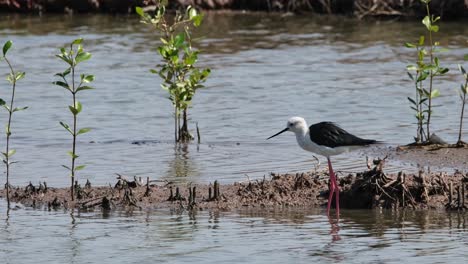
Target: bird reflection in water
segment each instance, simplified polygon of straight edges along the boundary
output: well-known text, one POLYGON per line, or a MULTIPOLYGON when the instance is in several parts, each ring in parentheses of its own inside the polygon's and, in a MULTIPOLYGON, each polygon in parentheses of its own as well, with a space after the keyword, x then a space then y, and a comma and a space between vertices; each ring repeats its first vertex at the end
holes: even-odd
POLYGON ((339 234, 340 229, 339 222, 339 218, 338 218, 335 220, 328 216, 328 220, 329 222, 331 227, 330 231, 329 235, 330 234, 332 238, 332 242, 335 242, 341 240, 341 238, 339 234))

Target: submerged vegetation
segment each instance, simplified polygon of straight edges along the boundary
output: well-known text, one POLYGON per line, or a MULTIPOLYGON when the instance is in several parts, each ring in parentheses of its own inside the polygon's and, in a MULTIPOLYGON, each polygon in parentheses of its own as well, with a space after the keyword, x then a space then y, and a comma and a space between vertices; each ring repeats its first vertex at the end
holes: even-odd
POLYGON ((1 58, 6 62, 10 71, 6 79, 10 83, 12 87, 10 101, 6 102, 2 99, 0 99, 0 105, 4 107, 8 114, 8 120, 5 128, 6 136, 6 141, 5 152, 2 152, 3 158, 3 162, 6 166, 6 181, 5 188, 6 186, 7 207, 10 208, 10 183, 9 179, 10 173, 10 167, 14 162, 11 161, 11 157, 16 153, 16 150, 10 148, 10 138, 12 134, 11 128, 13 113, 27 109, 29 107, 15 107, 14 104, 15 97, 16 87, 17 82, 25 77, 25 72, 16 71, 13 67, 9 59, 7 58, 7 54, 9 50, 13 45, 12 41, 7 41, 4 45, 2 51, 3 53, 1 58))
POLYGON ((66 71, 56 74, 60 79, 59 81, 55 81, 54 84, 69 91, 72 96, 72 104, 68 106, 69 109, 73 117, 73 122, 72 126, 60 121, 60 125, 68 131, 72 136, 72 150, 67 152, 71 157, 71 166, 61 165, 69 171, 70 171, 71 182, 70 193, 72 202, 74 199, 75 180, 76 172, 85 168, 85 165, 76 165, 76 159, 79 157, 76 153, 76 142, 77 136, 89 132, 91 128, 82 128, 78 130, 77 125, 77 116, 82 110, 82 104, 77 99, 77 94, 79 91, 94 89, 88 84, 94 81, 94 75, 83 74, 79 75, 81 80, 77 81, 77 77, 76 68, 79 63, 89 60, 91 57, 91 53, 84 51, 82 45, 83 39, 75 39, 66 49, 65 47, 60 49, 60 54, 56 55, 58 58, 67 63, 66 71))
POLYGON ((140 15, 143 23, 151 25, 155 30, 161 33, 161 44, 157 49, 163 63, 158 65, 156 69, 151 69, 151 72, 160 76, 164 82, 161 87, 169 93, 169 97, 174 107, 174 137, 176 142, 186 142, 192 140, 193 138, 188 129, 188 109, 197 90, 203 87, 202 83, 204 83, 210 74, 210 68, 201 69, 194 65, 198 62, 199 51, 192 48, 192 35, 193 27, 197 27, 201 25, 203 17, 196 9, 190 6, 183 12, 178 12, 172 19, 166 12, 166 7, 169 1, 159 0, 153 15, 145 12, 138 6, 135 11, 140 15))

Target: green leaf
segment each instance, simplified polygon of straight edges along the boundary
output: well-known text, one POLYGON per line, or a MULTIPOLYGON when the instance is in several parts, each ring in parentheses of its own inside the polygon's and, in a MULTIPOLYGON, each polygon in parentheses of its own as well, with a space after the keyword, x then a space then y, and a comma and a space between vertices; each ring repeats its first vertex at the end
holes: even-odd
POLYGON ((450 70, 447 68, 442 68, 438 70, 438 73, 442 75, 448 72, 450 70))
POLYGON ((189 19, 191 19, 198 15, 198 13, 196 9, 192 7, 189 7, 188 9, 189 19))
POLYGON ((145 15, 145 13, 142 7, 137 6, 136 8, 135 6, 135 9, 136 13, 142 17, 146 16, 145 15))
POLYGON ((77 133, 77 135, 83 134, 88 132, 92 129, 90 128, 84 128, 80 129, 77 133))
POLYGON ((78 45, 82 43, 83 42, 83 38, 77 38, 79 39, 75 39, 72 43, 72 45, 78 45))
POLYGON ((466 74, 466 70, 464 68, 461 64, 458 64, 459 70, 464 74, 466 74))
POLYGON ((203 19, 203 15, 201 14, 196 16, 193 19, 194 22, 193 23, 194 26, 197 27, 201 25, 203 19))
POLYGON ((6 102, 2 99, 0 97, 0 106, 2 106, 6 104, 6 102))
POLYGON ((10 126, 8 125, 6 125, 5 130, 7 136, 10 136, 11 134, 10 126))
POLYGON ((468 61, 468 54, 465 54, 464 56, 464 60, 467 61, 468 61))
POLYGON ((410 48, 414 48, 418 47, 414 44, 410 43, 406 42, 408 43, 405 43, 405 47, 410 48))
POLYGON ((14 149, 12 149, 8 151, 8 157, 9 157, 13 156, 16 152, 16 150, 14 149))
POLYGON ((24 78, 25 74, 25 72, 18 72, 15 77, 16 81, 20 80, 20 79, 24 78))
POLYGON ((412 104, 417 105, 417 104, 412 98, 408 97, 407 98, 412 104))
POLYGON ((68 167, 69 166, 64 165, 60 165, 63 167, 70 171, 72 170, 68 167))
POLYGON ((432 25, 430 28, 431 31, 434 32, 438 32, 439 30, 439 26, 436 25, 432 25))
POLYGON ((78 101, 76 101, 75 104, 74 108, 78 111, 79 114, 82 110, 82 104, 78 101))
POLYGON ((64 82, 60 81, 56 81, 52 83, 58 86, 60 86, 70 91, 71 91, 71 90, 68 84, 64 82))
POLYGON ((69 57, 63 54, 60 54, 55 56, 61 59, 70 65, 72 65, 72 61, 68 58, 69 57))
POLYGON ((13 43, 13 42, 9 40, 4 44, 3 49, 3 56, 7 56, 6 55, 8 51, 11 47, 13 43))
POLYGON ((78 158, 79 156, 75 154, 71 151, 67 151, 68 156, 69 155, 74 159, 78 158))
POLYGON ((71 67, 70 67, 62 73, 63 77, 68 76, 66 75, 70 74, 71 70, 71 67))
POLYGON ((410 79, 414 81, 414 79, 413 75, 409 72, 407 72, 408 75, 410 79))
POLYGON ((425 16, 422 21, 422 23, 426 26, 427 30, 431 31, 431 21, 429 16, 425 16))
POLYGON ((94 89, 93 87, 87 86, 80 86, 77 90, 76 88, 76 92, 83 90, 87 90, 94 89))
POLYGON ((418 45, 420 46, 424 45, 425 40, 425 36, 421 35, 423 36, 420 36, 418 45))
POLYGON ((85 165, 80 165, 75 167, 75 171, 78 171, 83 169, 87 166, 85 165))
POLYGON ((433 89, 430 95, 430 98, 435 98, 439 96, 440 96, 440 91, 438 89, 434 89, 434 91, 433 89))
POLYGON ((28 109, 28 106, 24 107, 17 107, 13 109, 13 113, 14 112, 20 111, 28 109))
POLYGON ((95 80, 95 76, 93 75, 83 75, 82 77, 82 81, 85 83, 89 83, 95 80))
POLYGON ((77 108, 76 110, 73 106, 69 106, 69 109, 72 114, 76 116, 78 113, 77 108))
POLYGON ((185 39, 185 37, 184 33, 181 33, 177 34, 174 40, 174 46, 177 48, 181 47, 184 43, 185 39))
POLYGON ((61 123, 59 124, 63 126, 61 127, 63 127, 69 132, 73 135, 73 133, 68 124, 64 123, 60 121, 59 123, 61 123))
POLYGON ((418 70, 417 66, 413 65, 407 65, 406 69, 409 71, 417 71, 418 70))
POLYGON ((13 84, 16 80, 12 73, 11 73, 7 75, 7 78, 8 82, 13 84))
POLYGON ((81 52, 80 54, 79 52, 75 58, 76 64, 78 64, 79 63, 90 59, 92 55, 90 54, 92 53, 85 52, 81 52))
POLYGON ((468 87, 468 86, 465 87, 464 85, 460 85, 460 89, 463 94, 464 94, 468 93, 468 89, 467 91, 468 87))
POLYGON ((418 78, 417 81, 418 82, 424 81, 429 75, 428 72, 421 72, 421 73, 418 78))

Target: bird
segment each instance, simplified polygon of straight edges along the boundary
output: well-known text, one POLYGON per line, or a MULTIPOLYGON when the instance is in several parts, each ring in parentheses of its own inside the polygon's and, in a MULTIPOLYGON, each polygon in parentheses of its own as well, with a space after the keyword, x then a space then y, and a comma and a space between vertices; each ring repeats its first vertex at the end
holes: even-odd
POLYGON ((371 139, 364 139, 351 134, 332 122, 327 121, 314 124, 308 127, 304 118, 300 117, 290 117, 287 122, 286 128, 266 139, 268 140, 288 131, 295 133, 296 139, 299 146, 304 150, 318 154, 327 158, 329 171, 330 181, 329 189, 330 189, 327 205, 327 215, 330 215, 330 207, 335 192, 336 212, 337 216, 339 217, 339 187, 337 183, 336 176, 332 167, 330 157, 354 150, 374 144, 380 143, 379 141, 371 139))

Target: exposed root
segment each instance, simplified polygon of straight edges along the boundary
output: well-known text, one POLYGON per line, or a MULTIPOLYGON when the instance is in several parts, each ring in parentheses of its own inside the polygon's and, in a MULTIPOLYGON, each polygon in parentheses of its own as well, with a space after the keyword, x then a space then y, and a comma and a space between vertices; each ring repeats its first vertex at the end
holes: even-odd
MULTIPOLYGON (((155 184, 148 177, 145 185, 139 184, 140 180, 129 181, 119 174, 117 185, 104 187, 91 187, 89 180, 83 189, 76 183, 77 200, 69 201, 69 188, 50 188, 44 182, 36 186, 31 183, 23 188, 12 188, 12 201, 37 208, 44 207, 50 210, 61 208, 75 208, 87 210, 97 209, 108 210, 120 208, 155 208, 166 207, 185 210, 204 209, 212 208, 221 209, 237 208, 247 206, 276 207, 301 206, 312 207, 325 205, 328 197, 328 174, 324 172, 285 174, 281 175, 272 173, 269 178, 265 177, 246 182, 222 185, 217 180, 212 184, 201 184, 185 186, 165 182, 161 185, 155 184)), ((438 208, 450 210, 466 210, 465 202, 468 177, 458 172, 452 175, 428 173, 421 171, 417 174, 408 175, 403 172, 391 175, 384 173, 385 158, 371 161, 371 169, 361 173, 345 175, 338 180, 341 189, 340 202, 343 208, 389 208, 395 210, 401 208, 438 208)), ((0 197, 4 197, 6 190, 0 190, 0 197)))

